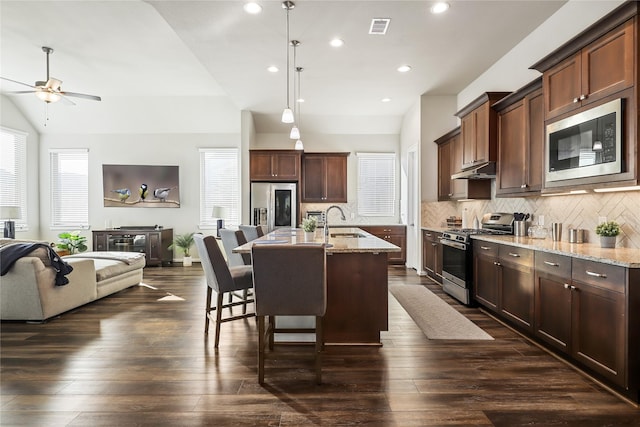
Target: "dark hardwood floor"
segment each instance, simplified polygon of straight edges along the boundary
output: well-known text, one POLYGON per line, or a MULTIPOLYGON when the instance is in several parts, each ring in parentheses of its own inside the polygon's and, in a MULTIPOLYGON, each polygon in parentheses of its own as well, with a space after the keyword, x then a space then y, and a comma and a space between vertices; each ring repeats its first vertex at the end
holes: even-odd
MULTIPOLYGON (((5 322, 1 323, 0 424, 4 426, 258 426, 350 425, 393 426, 493 425, 498 426, 623 426, 640 425, 640 410, 617 397, 477 309, 462 307, 441 292, 438 286, 404 268, 391 268, 390 282, 428 286, 494 337, 496 341, 458 341, 428 340, 392 296, 389 300, 389 331, 383 334, 384 347, 327 347, 323 365, 323 386, 315 385, 310 359, 267 361, 265 388, 257 385, 257 329, 254 319, 223 323, 219 351, 213 351, 213 336, 204 336, 205 283, 198 263, 191 267, 145 268, 144 286, 131 288, 67 313, 44 324, 5 322)), ((279 346, 277 352, 308 352, 310 347, 279 346)))

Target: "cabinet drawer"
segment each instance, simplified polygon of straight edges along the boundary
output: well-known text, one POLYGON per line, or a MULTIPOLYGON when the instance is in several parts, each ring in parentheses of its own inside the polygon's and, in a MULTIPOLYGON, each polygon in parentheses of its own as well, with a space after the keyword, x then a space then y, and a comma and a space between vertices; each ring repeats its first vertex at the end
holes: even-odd
POLYGON ((525 265, 529 266, 533 266, 534 253, 533 250, 507 245, 499 245, 499 256, 501 261, 525 265))
POLYGON ((570 257, 556 254, 552 254, 539 251, 535 253, 535 268, 536 272, 545 272, 559 277, 566 278, 571 277, 571 268, 572 262, 570 257))
POLYGON ((423 239, 428 241, 431 242, 439 242, 440 238, 442 237, 442 233, 428 230, 423 230, 423 239))
POLYGON ((573 258, 572 263, 572 279, 576 281, 585 283, 617 292, 624 293, 625 291, 626 272, 627 270, 623 267, 591 261, 581 259, 573 258))
POLYGON ((500 245, 496 243, 489 242, 477 240, 473 240, 473 248, 474 254, 478 255, 487 256, 497 257, 499 251, 498 249, 500 245))
POLYGON ((377 235, 405 235, 405 230, 406 230, 405 226, 401 225, 393 225, 389 226, 365 226, 359 227, 372 234, 377 235))

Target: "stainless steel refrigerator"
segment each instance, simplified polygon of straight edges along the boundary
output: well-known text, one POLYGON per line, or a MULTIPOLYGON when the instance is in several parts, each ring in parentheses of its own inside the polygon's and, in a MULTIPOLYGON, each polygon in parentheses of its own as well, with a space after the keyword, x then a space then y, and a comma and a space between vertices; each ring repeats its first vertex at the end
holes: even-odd
POLYGON ((290 227, 296 227, 297 215, 297 184, 293 183, 251 183, 251 190, 250 221, 251 225, 261 225, 269 232, 277 228, 290 227))

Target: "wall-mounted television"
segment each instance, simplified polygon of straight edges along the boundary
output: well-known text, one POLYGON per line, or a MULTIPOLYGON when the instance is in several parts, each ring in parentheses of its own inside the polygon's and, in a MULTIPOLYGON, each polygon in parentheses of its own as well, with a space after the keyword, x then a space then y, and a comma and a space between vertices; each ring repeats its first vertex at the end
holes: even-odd
POLYGON ((133 165, 105 165, 103 167, 103 195, 104 207, 169 208, 180 208, 179 170, 179 166, 133 165))

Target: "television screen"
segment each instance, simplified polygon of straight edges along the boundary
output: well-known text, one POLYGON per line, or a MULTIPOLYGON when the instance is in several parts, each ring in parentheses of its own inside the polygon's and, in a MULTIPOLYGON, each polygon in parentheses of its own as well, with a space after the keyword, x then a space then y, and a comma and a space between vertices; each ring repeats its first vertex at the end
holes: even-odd
POLYGON ((103 165, 103 193, 104 207, 136 207, 165 208, 180 208, 179 173, 179 166, 121 165, 103 165))

